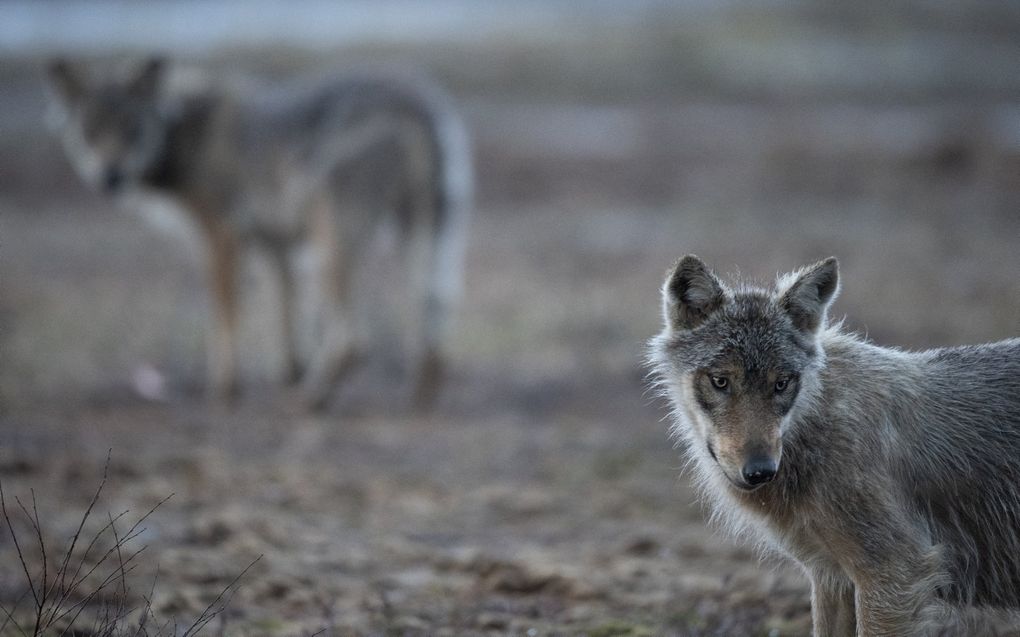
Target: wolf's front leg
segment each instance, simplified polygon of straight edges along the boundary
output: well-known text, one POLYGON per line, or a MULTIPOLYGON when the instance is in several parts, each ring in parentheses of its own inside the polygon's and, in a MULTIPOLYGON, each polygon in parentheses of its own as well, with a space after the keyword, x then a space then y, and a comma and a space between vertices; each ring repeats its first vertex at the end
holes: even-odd
POLYGON ((860 551, 855 559, 854 571, 856 623, 858 637, 917 637, 940 633, 937 629, 945 618, 935 592, 948 581, 941 564, 941 555, 938 547, 917 542, 917 532, 910 527, 892 528, 888 520, 873 520, 869 543, 860 545, 860 551))
POLYGON ((209 378, 209 390, 214 399, 229 400, 235 398, 238 392, 236 338, 238 322, 237 280, 238 276, 238 247, 236 238, 221 224, 211 224, 206 227, 209 253, 210 286, 212 291, 213 321, 207 345, 209 378))
POLYGON ((857 633, 855 613, 855 593, 852 581, 841 573, 817 572, 811 574, 812 588, 812 609, 813 631, 815 637, 855 637, 857 633))
POLYGON ((947 583, 940 548, 932 543, 921 522, 912 518, 909 510, 901 506, 895 485, 884 485, 880 473, 867 489, 843 491, 841 498, 816 521, 825 527, 816 529, 824 539, 833 559, 853 582, 857 637, 911 637, 928 635, 941 619, 937 610, 937 590, 947 583))
POLYGON ((302 366, 298 354, 297 331, 297 315, 298 311, 297 286, 294 261, 287 245, 272 245, 269 250, 270 256, 278 278, 281 339, 284 366, 283 377, 288 384, 296 383, 302 376, 302 366))
POLYGON ((320 340, 312 356, 307 373, 302 382, 302 401, 309 410, 321 411, 326 408, 336 386, 358 362, 363 354, 364 340, 359 336, 351 302, 351 291, 353 270, 360 255, 364 234, 349 226, 343 235, 330 208, 324 206, 315 218, 314 230, 311 237, 319 262, 320 307, 322 322, 320 340))
POLYGON ((903 582, 881 586, 858 586, 856 594, 856 617, 859 637, 920 637, 932 634, 925 612, 930 602, 915 591, 910 583, 903 582))

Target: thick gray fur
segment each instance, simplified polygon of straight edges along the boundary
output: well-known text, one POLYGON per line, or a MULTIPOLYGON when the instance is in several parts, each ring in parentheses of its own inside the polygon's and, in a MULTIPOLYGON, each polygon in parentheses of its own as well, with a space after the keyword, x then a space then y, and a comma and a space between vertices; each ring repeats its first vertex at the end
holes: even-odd
POLYGON ((1020 339, 916 352, 879 347, 826 322, 826 312, 839 290, 837 261, 829 259, 781 278, 773 289, 725 286, 697 257, 686 256, 670 271, 663 289, 664 330, 650 342, 650 362, 659 386, 672 404, 673 433, 685 447, 703 493, 724 526, 796 561, 811 579, 814 632, 819 636, 994 635, 1020 605, 1020 339), (755 488, 742 477, 741 468, 754 454, 779 462, 774 479, 755 488))

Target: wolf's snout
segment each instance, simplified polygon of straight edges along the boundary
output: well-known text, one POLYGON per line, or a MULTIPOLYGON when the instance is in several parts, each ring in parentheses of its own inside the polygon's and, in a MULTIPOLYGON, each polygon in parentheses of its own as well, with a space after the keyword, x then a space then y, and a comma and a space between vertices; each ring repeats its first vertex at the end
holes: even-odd
POLYGON ((742 476, 748 485, 756 487, 771 481, 776 475, 778 468, 778 463, 773 459, 766 457, 753 458, 746 463, 742 470, 742 476))

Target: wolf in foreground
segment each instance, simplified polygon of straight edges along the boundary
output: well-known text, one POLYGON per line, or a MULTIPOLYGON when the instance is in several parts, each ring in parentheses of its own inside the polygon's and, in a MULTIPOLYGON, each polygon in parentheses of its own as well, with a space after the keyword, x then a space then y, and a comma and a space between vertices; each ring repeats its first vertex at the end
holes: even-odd
POLYGON ((795 560, 811 578, 814 633, 823 636, 891 636, 945 634, 986 634, 975 609, 1014 609, 1020 606, 1020 338, 982 345, 909 352, 875 346, 826 322, 826 314, 839 289, 837 261, 831 258, 781 278, 772 290, 727 286, 696 257, 687 255, 675 264, 662 287, 664 330, 650 342, 650 359, 660 387, 673 405, 674 434, 685 445, 705 496, 728 526, 795 560))
POLYGON ((236 389, 239 257, 250 247, 265 250, 279 275, 286 375, 293 381, 303 374, 295 342, 295 288, 303 271, 295 267, 295 256, 309 246, 318 259, 314 282, 321 304, 321 333, 303 378, 304 396, 310 407, 323 407, 337 381, 364 352, 367 338, 352 319, 351 275, 374 231, 386 217, 396 218, 409 268, 407 292, 415 296, 422 313, 416 356, 416 400, 421 404, 432 402, 443 367, 443 345, 451 308, 459 294, 467 215, 471 204, 472 170, 466 130, 446 95, 424 81, 369 75, 335 77, 274 87, 189 73, 156 58, 132 69, 81 69, 62 59, 49 64, 49 77, 60 115, 60 132, 68 157, 84 181, 111 195, 146 193, 170 199, 187 214, 207 244, 214 319, 208 343, 210 387, 215 395, 231 395, 236 389))

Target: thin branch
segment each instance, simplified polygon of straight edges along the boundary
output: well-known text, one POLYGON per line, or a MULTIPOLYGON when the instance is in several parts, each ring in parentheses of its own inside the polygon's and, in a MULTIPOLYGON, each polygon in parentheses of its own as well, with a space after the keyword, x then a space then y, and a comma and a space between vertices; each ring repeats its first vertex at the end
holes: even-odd
POLYGON ((157 562, 156 571, 153 577, 148 596, 143 595, 143 599, 145 603, 142 610, 138 625, 135 630, 134 637, 139 637, 145 634, 145 626, 150 616, 155 620, 154 614, 152 610, 152 602, 156 585, 159 575, 159 565, 157 562))
MULTIPOLYGON (((72 624, 77 617, 94 597, 109 585, 119 573, 119 569, 115 568, 112 572, 107 575, 96 588, 95 588, 81 600, 66 608, 59 608, 60 614, 54 617, 51 622, 56 622, 62 619, 72 612, 77 611, 71 621, 72 624)), ((125 564, 129 563, 147 547, 143 546, 126 560, 125 564)), ((124 573, 130 573, 135 569, 136 565, 131 565, 131 567, 126 569, 124 573)), ((94 572, 99 565, 90 570, 94 572)))
POLYGON ((43 540, 36 499, 34 489, 30 489, 34 519, 33 524, 35 528, 38 542, 39 543, 42 562, 43 574, 40 588, 43 592, 43 604, 48 597, 46 592, 48 579, 48 561, 46 553, 45 544, 43 540))
MULTIPOLYGON (((83 582, 109 558, 118 547, 116 545, 99 558, 94 565, 83 574, 79 575, 88 553, 98 540, 112 524, 129 512, 125 511, 112 518, 112 522, 104 526, 91 540, 80 562, 70 585, 63 593, 56 605, 60 608, 83 582)), ((127 543, 137 537, 147 529, 143 528, 138 529, 140 525, 147 519, 161 506, 175 495, 171 493, 152 507, 149 511, 138 519, 128 530, 121 540, 121 544, 127 543)), ((144 547, 134 554, 136 555, 146 548, 144 547)))
POLYGON ((127 604, 129 591, 127 585, 127 578, 125 568, 125 562, 122 549, 123 543, 118 533, 111 515, 110 518, 110 526, 114 539, 114 544, 116 548, 117 561, 120 571, 120 592, 117 598, 117 604, 112 625, 116 625, 122 618, 125 613, 125 608, 127 604))
MULTIPOLYGON (((84 566, 91 551, 109 528, 109 523, 101 528, 93 535, 80 558, 74 572, 71 576, 71 585, 64 589, 62 584, 62 595, 65 600, 71 590, 79 584, 81 580, 79 577, 84 566)), ((128 514, 130 510, 125 510, 113 517, 115 521, 120 519, 128 514)), ((81 577, 87 577, 87 575, 81 577)))
POLYGON ((34 489, 30 489, 33 507, 33 513, 30 514, 23 502, 15 495, 15 501, 28 520, 35 533, 40 552, 42 564, 42 573, 41 582, 38 582, 41 595, 36 601, 35 622, 34 632, 38 633, 44 628, 43 619, 45 609, 48 598, 47 591, 48 576, 45 543, 42 536, 41 524, 39 520, 37 505, 34 489))
POLYGON ((2 486, 2 481, 0 481, 0 512, 3 516, 7 527, 11 535, 19 560, 21 566, 26 578, 28 586, 37 607, 39 603, 39 596, 36 591, 33 580, 30 573, 26 562, 12 522, 7 509, 2 486))
MULTIPOLYGON (((60 634, 62 636, 73 627, 78 618, 81 614, 98 594, 105 590, 108 585, 113 582, 119 571, 115 569, 96 587, 86 596, 62 612, 54 621, 58 621, 62 619, 72 612, 75 612, 68 624, 60 634)), ((132 573, 135 567, 133 566, 125 571, 128 573, 132 573)))
POLYGON ((102 479, 80 521, 78 528, 73 536, 65 554, 61 566, 58 571, 60 575, 60 590, 64 590, 65 580, 69 563, 81 533, 94 507, 99 499, 107 480, 112 453, 112 448, 109 448, 104 466, 102 479))
MULTIPOLYGON (((109 527, 109 523, 93 535, 83 554, 79 559, 74 572, 71 576, 70 586, 66 586, 64 576, 61 577, 62 581, 58 597, 52 606, 49 621, 51 625, 55 616, 77 589, 79 585, 89 577, 94 571, 100 567, 105 559, 109 556, 110 551, 83 574, 81 572, 85 565, 88 555, 109 527)), ((130 511, 125 510, 112 518, 115 522, 124 516, 130 511)))
POLYGON ((189 637, 196 634, 210 621, 222 612, 233 596, 233 591, 224 601, 224 596, 235 586, 252 567, 262 559, 263 555, 260 555, 250 563, 224 588, 195 621, 184 633, 182 637, 189 637), (212 609, 223 600, 223 604, 216 611, 212 612, 212 609))
POLYGON ((28 637, 26 633, 19 623, 14 619, 13 615, 17 610, 17 609, 28 594, 29 590, 26 590, 16 601, 14 606, 9 610, 1 604, 0 607, 0 611, 4 612, 5 618, 3 624, 0 624, 0 634, 2 634, 5 629, 9 624, 14 626, 23 637, 28 637))

